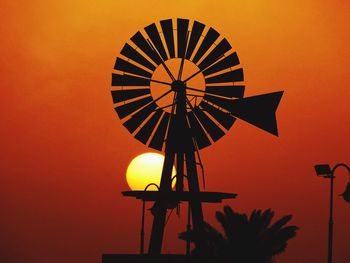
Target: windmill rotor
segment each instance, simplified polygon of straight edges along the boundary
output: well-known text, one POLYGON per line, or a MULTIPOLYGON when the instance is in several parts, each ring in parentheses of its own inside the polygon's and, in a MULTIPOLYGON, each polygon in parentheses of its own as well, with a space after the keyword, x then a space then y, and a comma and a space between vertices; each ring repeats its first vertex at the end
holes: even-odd
POLYGON ((192 105, 189 99, 187 103, 191 109, 188 113, 188 120, 193 131, 193 135, 200 149, 208 146, 222 137, 232 126, 237 118, 242 119, 277 136, 277 131, 274 114, 276 107, 266 109, 265 104, 278 104, 280 97, 274 96, 255 96, 251 99, 244 98, 243 70, 240 66, 239 58, 227 40, 221 36, 216 30, 197 21, 190 22, 186 19, 177 19, 175 24, 172 19, 162 20, 159 24, 153 23, 131 37, 130 42, 125 44, 116 60, 112 77, 112 98, 116 106, 115 110, 126 128, 138 140, 149 147, 158 150, 164 149, 164 142, 169 129, 168 125, 172 115, 156 103, 167 96, 173 96, 177 91, 176 85, 183 85, 189 95, 192 91, 196 91, 201 100, 200 104, 192 105), (186 85, 192 78, 199 75, 205 79, 205 89, 200 89, 186 85), (165 62, 173 59, 182 59, 178 74, 170 71, 165 62), (156 99, 151 92, 151 83, 161 84, 166 87, 163 94, 156 99), (165 80, 152 78, 153 73, 159 67, 164 67, 169 77, 165 80), (199 70, 190 76, 186 75, 186 66, 192 62, 199 70), (254 105, 261 106, 258 111, 254 105), (170 75, 171 81, 168 80, 170 75))

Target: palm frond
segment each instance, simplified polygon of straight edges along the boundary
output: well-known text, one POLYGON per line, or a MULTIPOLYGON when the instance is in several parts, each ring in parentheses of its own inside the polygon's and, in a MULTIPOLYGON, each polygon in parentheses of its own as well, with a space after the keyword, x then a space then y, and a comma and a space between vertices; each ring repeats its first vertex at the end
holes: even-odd
POLYGON ((249 216, 236 212, 230 206, 225 206, 223 211, 216 211, 216 217, 222 228, 223 234, 207 223, 205 223, 202 233, 194 233, 193 231, 180 233, 179 238, 185 240, 189 240, 196 245, 191 254, 206 255, 212 255, 223 256, 233 262, 242 263, 264 263, 271 262, 274 256, 284 252, 290 239, 296 236, 298 227, 294 226, 286 226, 293 217, 290 215, 284 216, 272 224, 272 220, 275 214, 270 208, 263 211, 255 209, 249 216))

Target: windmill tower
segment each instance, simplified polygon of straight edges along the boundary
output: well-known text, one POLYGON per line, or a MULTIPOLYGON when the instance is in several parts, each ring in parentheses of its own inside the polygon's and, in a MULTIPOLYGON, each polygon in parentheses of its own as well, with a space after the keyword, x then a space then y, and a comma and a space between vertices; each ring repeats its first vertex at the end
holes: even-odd
MULTIPOLYGON (((161 254, 167 210, 173 208, 181 202, 188 202, 194 232, 201 233, 203 226, 202 202, 219 202, 226 198, 235 198, 235 194, 202 191, 200 187, 197 167, 201 165, 199 150, 209 146, 224 136, 238 118, 277 136, 277 129, 275 113, 283 92, 277 92, 249 97, 244 97, 243 72, 238 57, 227 40, 214 29, 199 22, 186 19, 166 19, 148 26, 131 37, 130 42, 125 44, 117 58, 112 76, 112 96, 116 112, 129 132, 139 141, 151 148, 165 152, 165 157, 159 191, 132 191, 122 192, 126 196, 132 196, 144 201, 155 201, 152 208, 153 222, 149 245, 148 254, 161 254), (192 86, 191 81, 195 78, 203 78, 204 87, 192 86), (176 188, 172 189, 172 166, 176 165, 176 188), (164 72, 161 79, 157 78, 155 72, 161 68, 164 72), (176 60, 178 68, 170 67, 172 61, 176 60), (162 90, 157 97, 152 89, 162 90), (189 74, 186 69, 191 67, 196 69, 189 74), (170 104, 160 103, 167 98, 170 104)), ((143 233, 141 239, 141 252, 143 252, 143 233)))

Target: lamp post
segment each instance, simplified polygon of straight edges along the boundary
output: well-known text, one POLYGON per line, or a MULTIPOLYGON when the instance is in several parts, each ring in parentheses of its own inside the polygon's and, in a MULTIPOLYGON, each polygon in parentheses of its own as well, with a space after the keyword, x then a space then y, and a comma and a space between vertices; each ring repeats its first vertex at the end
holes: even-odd
MULTIPOLYGON (((317 176, 320 176, 327 179, 330 179, 330 208, 329 217, 328 238, 328 263, 332 263, 333 241, 333 196, 334 184, 334 180, 336 177, 334 175, 336 169, 340 167, 345 167, 350 175, 350 167, 345 164, 341 163, 335 165, 332 170, 328 164, 322 164, 316 165, 314 166, 317 176)), ((349 180, 348 184, 343 194, 341 194, 343 197, 345 201, 350 202, 350 180, 349 180)))

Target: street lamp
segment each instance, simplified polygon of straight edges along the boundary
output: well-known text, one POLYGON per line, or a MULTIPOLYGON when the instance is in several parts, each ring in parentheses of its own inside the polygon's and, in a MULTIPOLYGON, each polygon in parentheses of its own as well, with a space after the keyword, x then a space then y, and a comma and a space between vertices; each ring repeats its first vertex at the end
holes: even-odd
MULTIPOLYGON (((330 212, 329 219, 328 240, 328 263, 332 263, 332 259, 333 237, 333 193, 334 183, 335 175, 334 177, 335 170, 339 167, 345 167, 350 175, 350 167, 345 164, 342 163, 335 165, 332 170, 328 164, 322 164, 316 165, 314 166, 317 176, 320 176, 327 179, 330 179, 330 212)), ((350 179, 345 190, 343 194, 341 194, 346 202, 350 202, 350 179)))

